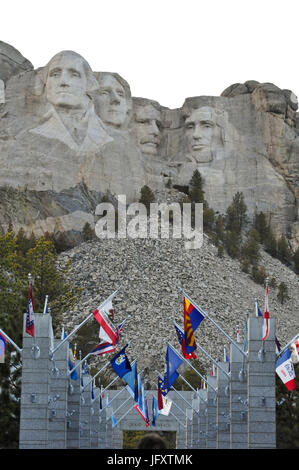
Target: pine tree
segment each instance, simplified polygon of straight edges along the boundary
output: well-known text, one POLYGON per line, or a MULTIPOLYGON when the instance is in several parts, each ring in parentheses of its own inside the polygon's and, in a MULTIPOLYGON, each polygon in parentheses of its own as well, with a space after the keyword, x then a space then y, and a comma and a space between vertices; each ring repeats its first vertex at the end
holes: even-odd
POLYGON ((279 239, 277 243, 277 257, 284 263, 289 263, 291 259, 292 255, 288 245, 288 243, 286 238, 283 234, 279 239))
POLYGON ((281 282, 278 286, 278 292, 277 297, 281 303, 281 304, 285 303, 283 302, 288 299, 288 289, 287 285, 283 282, 281 282))
POLYGON ((147 210, 148 216, 150 212, 150 204, 154 202, 155 202, 155 196, 153 192, 149 186, 145 185, 141 188, 141 196, 139 200, 140 203, 144 204, 147 210))
POLYGON ((241 252, 243 257, 247 259, 251 264, 257 264, 259 260, 260 256, 259 249, 259 234, 256 229, 253 229, 249 231, 249 232, 246 240, 242 247, 241 252))
POLYGON ((253 227, 259 234, 260 238, 260 242, 263 244, 267 238, 268 237, 270 228, 268 224, 266 219, 266 215, 262 212, 260 212, 254 216, 253 227))
POLYGON ((203 184, 201 175, 199 171, 195 170, 189 182, 189 196, 190 200, 194 203, 202 203, 206 202, 204 198, 203 184))
POLYGON ((93 230, 88 222, 86 222, 83 228, 83 232, 82 230, 83 236, 83 240, 86 241, 90 241, 94 239, 95 237, 95 231, 93 230))
POLYGON ((226 229, 240 233, 245 226, 248 222, 247 213, 247 207, 244 200, 244 196, 242 192, 237 192, 233 198, 232 204, 227 208, 226 215, 226 229))
POLYGON ((297 248, 294 254, 293 258, 294 264, 294 268, 296 273, 299 273, 299 248, 297 248))

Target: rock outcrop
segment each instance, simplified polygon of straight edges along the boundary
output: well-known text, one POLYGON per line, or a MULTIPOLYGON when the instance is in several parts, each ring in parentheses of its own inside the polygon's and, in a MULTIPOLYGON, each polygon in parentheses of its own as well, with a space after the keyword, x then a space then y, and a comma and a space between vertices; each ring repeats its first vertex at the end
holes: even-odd
POLYGON ((126 194, 128 203, 138 201, 141 189, 145 184, 156 190, 162 190, 169 178, 178 186, 187 186, 194 170, 198 169, 203 177, 205 195, 210 207, 223 214, 237 192, 243 192, 250 217, 257 211, 265 212, 276 234, 287 234, 293 249, 297 248, 299 243, 298 201, 299 149, 297 99, 291 90, 282 90, 272 84, 252 80, 230 86, 218 97, 202 96, 187 98, 180 109, 169 109, 152 100, 132 96, 129 84, 116 73, 94 71, 84 58, 72 51, 64 51, 54 56, 45 67, 34 69, 31 63, 9 45, 0 42, 0 161, 1 167, 0 180, 1 196, 0 225, 4 231, 11 222, 17 231, 22 226, 29 234, 32 230, 38 234, 48 231, 56 234, 65 233, 71 244, 79 241, 85 222, 94 225, 96 206, 105 197, 126 194))

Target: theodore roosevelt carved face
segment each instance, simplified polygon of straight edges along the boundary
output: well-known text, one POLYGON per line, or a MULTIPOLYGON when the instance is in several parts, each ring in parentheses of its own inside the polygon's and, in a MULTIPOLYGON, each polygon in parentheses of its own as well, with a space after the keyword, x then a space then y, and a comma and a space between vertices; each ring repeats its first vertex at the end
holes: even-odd
POLYGON ((210 162, 213 158, 213 153, 216 149, 218 147, 223 145, 222 129, 218 122, 215 110, 212 108, 208 106, 192 110, 185 120, 185 129, 188 151, 192 158, 199 163, 205 163, 210 162))
POLYGON ((161 114, 159 110, 151 104, 147 104, 143 106, 137 106, 134 111, 133 133, 135 136, 136 141, 142 152, 142 153, 152 155, 158 155, 158 149, 161 139, 161 114))

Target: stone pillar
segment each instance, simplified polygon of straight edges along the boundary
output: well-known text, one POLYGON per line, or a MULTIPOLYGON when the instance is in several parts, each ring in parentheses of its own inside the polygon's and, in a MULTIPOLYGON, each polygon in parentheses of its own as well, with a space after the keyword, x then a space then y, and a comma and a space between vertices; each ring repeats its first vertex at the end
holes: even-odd
POLYGON ((117 426, 115 427, 111 427, 112 434, 111 443, 111 448, 116 449, 121 449, 123 445, 123 433, 121 429, 120 430, 117 426))
POLYGON ((91 448, 98 448, 99 446, 99 403, 100 389, 98 388, 94 388, 94 398, 91 403, 91 448))
POLYGON ((212 385, 216 390, 216 384, 217 378, 214 376, 208 376, 207 379, 208 384, 207 385, 207 421, 206 425, 207 441, 207 448, 216 448, 217 424, 216 420, 217 400, 217 395, 211 387, 212 385))
POLYGON ((192 399, 192 406, 195 411, 193 411, 192 428, 192 443, 191 448, 198 448, 199 442, 199 397, 195 392, 192 399))
MULTIPOLYGON (((50 378, 49 416, 48 439, 48 448, 67 449, 67 416, 68 382, 68 343, 66 342, 56 351, 53 360, 51 361, 50 378)), ((61 340, 56 340, 54 347, 58 344, 61 340)))
POLYGON ((111 417, 110 417, 107 422, 107 417, 106 420, 106 449, 111 449, 112 447, 112 422, 111 417))
POLYGON ((81 396, 80 419, 80 449, 88 448, 89 450, 91 443, 91 381, 90 383, 91 377, 88 373, 82 376, 83 380, 83 386, 89 383, 81 392, 81 396))
POLYGON ((231 423, 230 442, 230 449, 244 449, 248 448, 248 432, 247 417, 248 407, 247 384, 247 360, 237 348, 231 343, 230 353, 231 363, 231 383, 230 406, 231 423))
POLYGON ((178 425, 176 435, 176 448, 179 449, 185 449, 186 447, 186 429, 183 425, 179 425, 179 423, 177 423, 178 425))
POLYGON ((24 315, 23 328, 22 365, 22 384, 21 399, 20 422, 19 448, 24 449, 44 449, 48 447, 48 426, 49 422, 48 409, 48 402, 50 394, 50 365, 49 354, 51 342, 52 328, 52 319, 50 315, 44 315, 35 313, 35 338, 33 338, 25 332, 26 318, 26 314, 24 315), (35 340, 40 352, 39 358, 34 359, 32 348, 35 340))
MULTIPOLYGON (((80 413, 80 405, 81 391, 80 378, 81 368, 80 365, 77 369, 78 379, 73 381, 69 375, 68 396, 67 424, 67 448, 72 449, 79 449, 80 437, 79 438, 80 429, 79 431, 80 413)), ((78 364, 79 361, 75 361, 75 365, 78 364)))
POLYGON ((193 410, 190 408, 186 408, 186 417, 185 421, 186 425, 186 448, 188 449, 192 448, 192 434, 193 416, 193 410))
MULTIPOLYGON (((102 449, 106 448, 106 409, 101 409, 103 410, 99 410, 99 416, 98 421, 99 425, 98 432, 98 446, 101 450, 102 449)), ((103 402, 103 406, 104 408, 104 404, 103 402)))
POLYGON ((229 372, 229 362, 219 362, 221 369, 218 366, 217 371, 217 448, 220 449, 230 448, 230 381, 223 371, 229 372))
POLYGON ((206 424, 207 420, 207 390, 205 389, 199 389, 199 394, 201 398, 199 401, 199 441, 198 448, 205 449, 207 446, 206 424))
POLYGON ((276 410, 275 387, 275 363, 276 359, 275 346, 275 319, 270 318, 270 329, 268 338, 264 342, 264 354, 261 356, 259 352, 262 346, 262 335, 263 317, 256 317, 254 318, 249 318, 248 334, 249 338, 248 357, 248 448, 253 449, 268 449, 276 447, 276 410))

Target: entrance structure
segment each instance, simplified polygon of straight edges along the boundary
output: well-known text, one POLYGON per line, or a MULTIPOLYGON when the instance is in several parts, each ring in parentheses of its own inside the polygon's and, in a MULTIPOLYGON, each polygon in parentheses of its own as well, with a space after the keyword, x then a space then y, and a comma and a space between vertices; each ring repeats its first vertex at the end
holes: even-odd
MULTIPOLYGON (((262 343, 261 336, 263 317, 248 318, 248 351, 246 358, 232 343, 230 354, 230 362, 218 362, 214 376, 207 377, 205 389, 183 392, 175 390, 175 382, 167 397, 173 400, 169 416, 159 415, 156 420, 156 426, 145 427, 145 423, 136 409, 134 400, 125 388, 105 391, 102 401, 99 388, 92 387, 93 378, 87 374, 82 376, 82 365, 77 361, 78 380, 73 380, 70 375, 68 361, 69 344, 66 342, 57 347, 62 341, 53 339, 52 319, 50 314, 35 314, 35 339, 25 333, 25 315, 24 320, 22 359, 22 383, 19 448, 122 448, 123 430, 165 430, 176 431, 177 439, 176 448, 276 448, 275 401, 275 319, 270 318, 270 332, 268 338, 262 343), (56 348, 54 356, 48 353, 56 348)), ((152 400, 157 390, 146 390, 150 421, 152 417, 152 400)))

